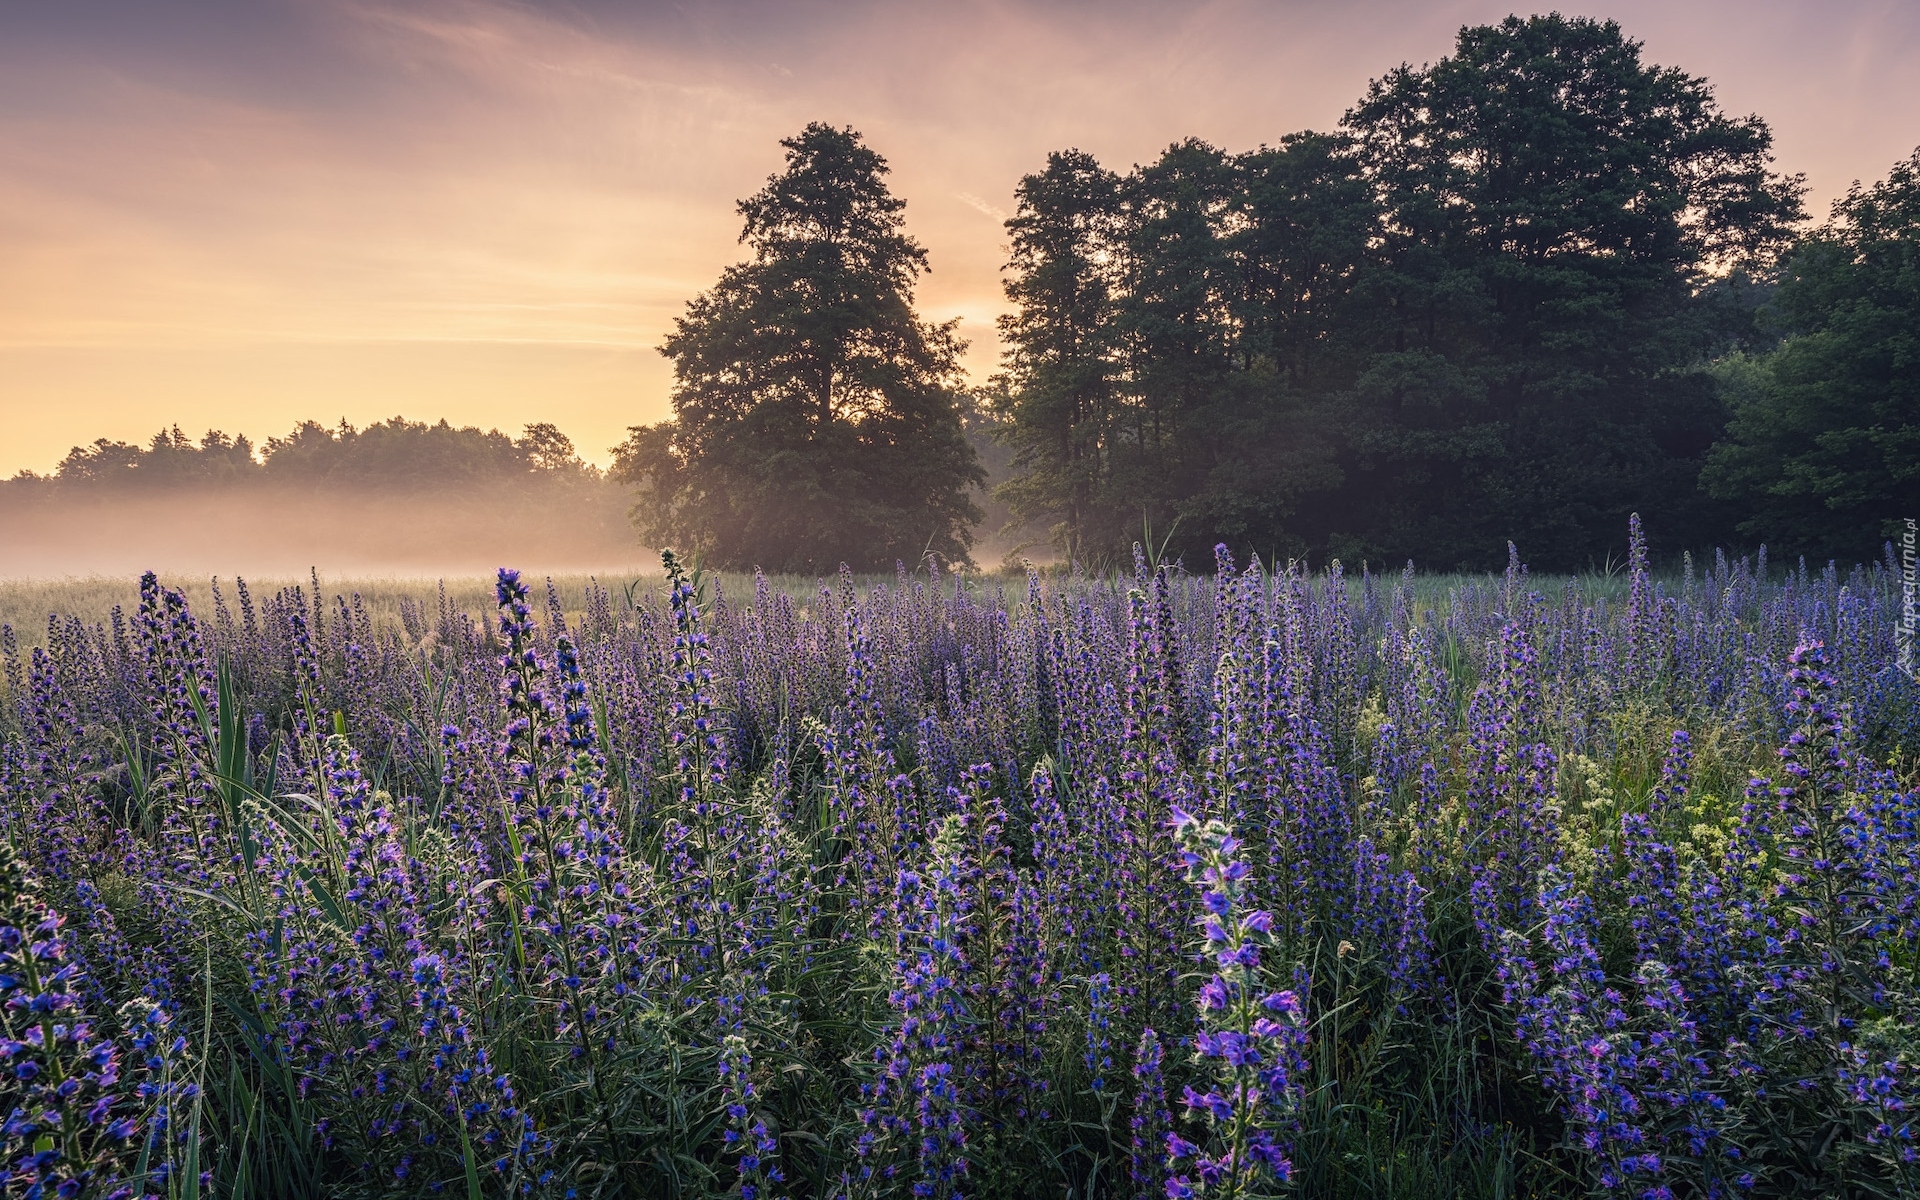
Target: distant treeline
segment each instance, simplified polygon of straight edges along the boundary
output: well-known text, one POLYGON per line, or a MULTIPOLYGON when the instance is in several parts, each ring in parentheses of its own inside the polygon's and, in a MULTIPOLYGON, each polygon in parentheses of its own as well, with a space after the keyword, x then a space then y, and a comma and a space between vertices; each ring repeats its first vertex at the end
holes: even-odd
POLYGON ((1617 25, 1550 15, 1461 30, 1453 57, 1378 78, 1332 133, 1299 133, 1242 154, 1190 139, 1121 175, 1076 149, 1058 152, 1019 185, 1011 232, 1005 370, 988 400, 1016 451, 1015 478, 1001 490, 1017 514, 1089 558, 1118 555, 1149 526, 1192 564, 1217 540, 1243 551, 1479 568, 1497 565, 1512 539, 1537 567, 1580 568, 1618 558, 1631 510, 1667 549, 1767 542, 1777 551, 1869 560, 1920 499, 1920 157, 1840 202, 1827 226, 1802 234, 1801 180, 1774 173, 1766 122, 1719 112, 1707 81, 1645 62, 1617 25))
POLYGON ((440 490, 468 486, 601 485, 601 471, 580 459, 570 439, 551 423, 528 424, 517 439, 495 430, 411 421, 397 417, 359 429, 342 420, 335 428, 304 420, 284 437, 271 437, 258 448, 245 436, 209 430, 196 442, 175 426, 157 432, 145 445, 104 439, 73 448, 49 476, 26 471, 0 485, 0 497, 74 498, 133 490, 170 490, 242 487, 257 484, 385 490, 440 490))
POLYGON ((359 428, 306 421, 263 443, 214 429, 195 439, 173 426, 140 443, 101 439, 72 449, 49 474, 26 472, 0 482, 0 564, 8 577, 121 576, 146 569, 278 577, 318 570, 366 574, 467 574, 512 561, 547 571, 596 571, 648 561, 627 519, 629 496, 597 468, 581 460, 570 440, 550 423, 528 425, 517 438, 495 430, 395 418, 359 428))

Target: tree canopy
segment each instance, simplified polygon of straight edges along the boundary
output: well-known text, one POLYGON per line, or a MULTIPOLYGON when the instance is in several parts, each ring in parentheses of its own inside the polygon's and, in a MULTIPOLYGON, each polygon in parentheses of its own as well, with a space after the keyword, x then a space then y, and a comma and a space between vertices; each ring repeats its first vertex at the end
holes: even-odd
POLYGON ((984 479, 961 422, 963 400, 954 323, 924 323, 914 310, 911 291, 928 264, 925 250, 903 231, 903 204, 886 187, 887 163, 852 131, 816 123, 783 142, 787 168, 739 206, 751 259, 726 269, 713 289, 692 301, 661 348, 675 370, 672 420, 634 430, 616 453, 614 476, 638 487, 634 518, 644 539, 705 555, 715 565, 786 570, 831 570, 841 563, 872 568, 933 552, 964 561, 979 512, 967 492, 984 479))
POLYGON ((1705 477, 1711 492, 1737 506, 1740 532, 1789 552, 1871 559, 1899 521, 1920 511, 1920 150, 1870 189, 1856 185, 1834 207, 1830 220, 1795 249, 1785 263, 1779 288, 1762 316, 1786 335, 1781 345, 1763 356, 1731 358, 1720 370, 1731 404, 1726 439, 1712 451, 1705 477))
POLYGON ((1709 534, 1724 513, 1696 487, 1701 464, 1722 423, 1717 389, 1701 365, 1730 342, 1744 313, 1716 280, 1765 267, 1792 237, 1801 184, 1771 170, 1770 133, 1761 119, 1722 114, 1704 80, 1648 63, 1616 24, 1550 15, 1461 30, 1453 56, 1377 79, 1334 134, 1303 133, 1240 155, 1189 139, 1121 178, 1078 151, 1057 154, 1019 187, 1007 292, 1020 311, 1004 320, 1005 369, 992 394, 1019 470, 1002 492, 1023 519, 1052 522, 1055 539, 1083 554, 1118 554, 1144 523, 1172 533, 1174 547, 1201 554, 1217 539, 1264 553, 1320 553, 1453 567, 1491 566, 1514 538, 1543 566, 1577 567, 1606 556, 1633 509, 1673 540, 1709 534))
POLYGON ((257 449, 248 437, 210 429, 197 443, 175 426, 157 432, 145 446, 103 438, 71 450, 49 478, 25 473, 13 483, 53 488, 69 494, 120 488, 168 489, 252 484, 334 485, 393 490, 597 479, 597 470, 579 459, 569 438, 551 423, 528 424, 518 440, 496 430, 454 426, 444 419, 432 424, 397 417, 358 428, 343 420, 334 428, 303 420, 283 437, 270 437, 257 449))

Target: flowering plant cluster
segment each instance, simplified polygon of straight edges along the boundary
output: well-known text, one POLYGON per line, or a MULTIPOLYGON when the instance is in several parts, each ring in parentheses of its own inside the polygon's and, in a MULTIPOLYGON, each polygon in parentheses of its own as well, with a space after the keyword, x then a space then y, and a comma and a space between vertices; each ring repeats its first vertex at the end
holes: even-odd
POLYGON ((1167 1182, 1167 1196, 1180 1200, 1194 1196, 1241 1197, 1265 1195, 1292 1180, 1293 1165, 1286 1155, 1285 1138, 1299 1106, 1307 1030, 1300 997, 1293 991, 1265 991, 1260 950, 1271 942, 1273 918, 1267 911, 1246 909, 1250 867, 1235 857, 1244 846, 1221 821, 1202 821, 1177 808, 1173 816, 1190 882, 1200 894, 1198 924, 1204 949, 1201 960, 1212 972, 1199 989, 1195 1049, 1205 1092, 1187 1084, 1182 1099, 1187 1109, 1204 1120, 1210 1135, 1205 1149, 1171 1132, 1167 1136, 1168 1157, 1178 1166, 1191 1160, 1193 1176, 1176 1175, 1167 1182))
POLYGON ((0 843, 0 1110, 6 1113, 0 1135, 0 1185, 33 1199, 104 1197, 115 1200, 142 1195, 154 1177, 144 1170, 142 1107, 133 1081, 121 1079, 127 1049, 148 1049, 164 1025, 163 1014, 142 1014, 117 1038, 87 1012, 88 981, 83 964, 71 955, 65 919, 45 903, 24 865, 8 846, 0 843))
POLYGON ((1654 576, 1637 529, 1625 579, 1536 580, 1514 554, 1504 578, 1439 581, 1216 559, 1205 578, 1141 555, 1119 578, 1033 574, 1017 589, 941 570, 809 581, 711 576, 670 557, 657 593, 497 577, 492 613, 465 613, 441 592, 386 609, 310 582, 268 593, 219 583, 202 602, 147 576, 131 613, 0 632, 0 1005, 6 1196, 890 1198, 1602 1195, 1629 1197, 1900 1196, 1920 1193, 1920 835, 1920 691, 1889 661, 1898 599, 1890 566, 1784 571, 1759 556, 1654 576))

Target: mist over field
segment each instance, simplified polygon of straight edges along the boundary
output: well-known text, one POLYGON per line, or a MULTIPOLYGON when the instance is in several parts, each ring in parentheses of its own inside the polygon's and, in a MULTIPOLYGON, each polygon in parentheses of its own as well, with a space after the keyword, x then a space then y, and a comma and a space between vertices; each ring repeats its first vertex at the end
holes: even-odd
POLYGON ((74 448, 48 473, 25 472, 0 484, 0 579, 132 578, 147 570, 175 577, 302 578, 317 569, 323 576, 400 577, 479 576, 507 564, 545 574, 593 573, 659 563, 632 533, 628 491, 579 458, 570 439, 552 425, 530 424, 517 439, 496 431, 395 418, 362 429, 305 422, 257 447, 247 436, 211 430, 193 439, 174 426, 139 444, 102 439, 74 448))
MULTIPOLYGON (((172 426, 140 444, 101 439, 72 449, 49 473, 25 472, 0 482, 0 580, 46 580, 78 577, 133 578, 147 570, 182 579, 237 575, 257 579, 305 578, 311 570, 331 577, 428 579, 488 576, 504 565, 538 575, 632 576, 660 571, 659 551, 635 530, 635 490, 580 458, 571 439, 551 424, 531 423, 517 439, 495 430, 395 418, 362 428, 305 422, 257 447, 247 436, 212 430, 195 439, 172 426)), ((978 429, 971 441, 988 475, 973 491, 981 518, 972 530, 974 563, 990 568, 1024 545, 1002 529, 1010 514, 989 495, 1008 470, 1008 453, 978 429)))
POLYGON ((180 577, 303 578, 313 569, 325 576, 438 578, 485 575, 504 564, 544 575, 658 571, 657 553, 639 544, 626 519, 627 499, 618 488, 597 483, 551 495, 479 489, 382 490, 316 489, 295 486, 197 487, 156 492, 130 489, 22 500, 0 496, 0 579, 132 578, 147 570, 180 577))
POLYGON ((353 494, 289 490, 205 491, 157 495, 127 493, 33 505, 0 505, 0 579, 44 579, 74 576, 133 576, 149 568, 167 574, 291 578, 317 567, 323 575, 431 577, 477 575, 509 563, 537 573, 570 574, 659 569, 656 555, 638 544, 625 520, 626 499, 611 488, 570 502, 504 502, 484 494, 353 494))

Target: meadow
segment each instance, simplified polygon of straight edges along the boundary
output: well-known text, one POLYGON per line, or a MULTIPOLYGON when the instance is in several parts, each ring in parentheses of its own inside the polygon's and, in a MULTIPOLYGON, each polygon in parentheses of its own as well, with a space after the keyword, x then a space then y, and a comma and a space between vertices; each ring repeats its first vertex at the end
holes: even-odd
POLYGON ((1233 1197, 1915 1196, 1920 1183, 1910 1104, 1920 1095, 1920 850, 1915 838, 1920 689, 1894 662, 1900 586, 1893 560, 1847 569, 1721 557, 1653 577, 1636 523, 1630 562, 1600 577, 1533 578, 1515 553, 1504 576, 1434 578, 1238 563, 1222 548, 1209 574, 1147 559, 1117 573, 971 578, 938 568, 823 580, 689 574, 610 580, 173 585, 0 584, 7 700, 0 713, 0 1084, 7 1194, 81 1196, 1233 1197))

